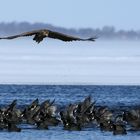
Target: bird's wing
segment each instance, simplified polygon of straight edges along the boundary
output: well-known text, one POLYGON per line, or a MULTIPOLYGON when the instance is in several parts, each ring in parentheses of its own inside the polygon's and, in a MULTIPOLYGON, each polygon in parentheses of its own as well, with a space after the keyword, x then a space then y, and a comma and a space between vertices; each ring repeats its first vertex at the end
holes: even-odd
POLYGON ((20 37, 31 36, 36 34, 41 30, 33 30, 35 31, 26 32, 16 35, 4 37, 0 37, 0 39, 14 39, 20 37))
POLYGON ((30 36, 35 35, 33 39, 34 40, 39 43, 40 42, 42 41, 44 37, 48 37, 61 40, 64 41, 94 41, 98 38, 96 37, 95 37, 84 39, 77 37, 72 36, 57 32, 55 32, 50 30, 44 29, 40 29, 42 30, 36 30, 28 32, 26 32, 16 35, 4 37, 0 37, 0 39, 14 39, 20 37, 30 36), (47 33, 45 35, 41 33, 45 33, 43 32, 47 33))
POLYGON ((49 30, 49 32, 48 37, 61 40, 64 41, 96 41, 94 40, 98 38, 96 37, 84 39, 72 36, 61 33, 52 31, 49 30))

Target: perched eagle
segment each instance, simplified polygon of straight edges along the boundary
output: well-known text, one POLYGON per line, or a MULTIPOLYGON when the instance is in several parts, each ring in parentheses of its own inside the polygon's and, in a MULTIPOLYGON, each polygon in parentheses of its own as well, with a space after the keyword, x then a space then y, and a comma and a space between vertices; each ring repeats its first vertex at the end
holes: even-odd
POLYGON ((47 29, 42 29, 40 30, 34 30, 29 32, 25 32, 20 34, 6 37, 0 37, 0 39, 12 39, 20 37, 30 36, 34 36, 33 39, 34 40, 38 43, 39 43, 46 37, 57 39, 64 41, 96 41, 94 40, 98 38, 96 37, 84 39, 77 37, 72 36, 57 32, 52 31, 47 29))

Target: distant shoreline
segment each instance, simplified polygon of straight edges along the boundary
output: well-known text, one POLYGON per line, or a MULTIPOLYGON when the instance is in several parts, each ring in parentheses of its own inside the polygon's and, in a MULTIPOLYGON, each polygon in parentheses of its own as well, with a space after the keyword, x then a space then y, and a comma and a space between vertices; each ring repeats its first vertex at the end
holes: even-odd
POLYGON ((114 26, 105 26, 101 28, 82 28, 77 29, 75 28, 66 28, 55 26, 51 24, 45 23, 38 23, 20 22, 0 22, 0 36, 12 34, 16 34, 27 31, 44 28, 47 28, 51 30, 62 32, 67 34, 79 36, 83 37, 96 36, 100 38, 101 39, 110 40, 108 39, 115 40, 140 40, 140 30, 132 30, 134 29, 127 30, 119 29, 121 30, 116 30, 114 26))

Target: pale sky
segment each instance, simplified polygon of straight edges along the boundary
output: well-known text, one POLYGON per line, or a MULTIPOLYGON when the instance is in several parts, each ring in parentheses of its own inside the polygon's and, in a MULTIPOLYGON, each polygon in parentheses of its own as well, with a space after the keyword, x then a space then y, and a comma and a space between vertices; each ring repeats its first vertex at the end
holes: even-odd
POLYGON ((140 20, 139 16, 140 10, 140 0, 0 0, 0 22, 9 22, 16 21, 18 22, 27 21, 32 23, 37 22, 49 23, 58 26, 70 28, 78 28, 85 27, 85 28, 89 27, 93 28, 102 27, 105 25, 112 25, 116 27, 118 29, 131 29, 140 30, 140 20))

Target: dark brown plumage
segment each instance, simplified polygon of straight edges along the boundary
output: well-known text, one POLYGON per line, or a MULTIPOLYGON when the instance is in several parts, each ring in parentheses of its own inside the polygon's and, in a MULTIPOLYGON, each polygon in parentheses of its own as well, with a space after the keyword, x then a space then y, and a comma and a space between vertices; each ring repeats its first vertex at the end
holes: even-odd
POLYGON ((16 35, 5 37, 0 37, 0 39, 14 39, 19 37, 34 36, 33 40, 34 40, 38 43, 39 43, 46 37, 52 38, 54 39, 58 39, 64 41, 96 41, 94 40, 98 38, 96 37, 84 39, 77 37, 72 36, 57 32, 52 31, 47 29, 42 29, 40 30, 36 30, 28 32, 23 33, 16 35))

